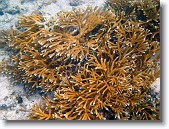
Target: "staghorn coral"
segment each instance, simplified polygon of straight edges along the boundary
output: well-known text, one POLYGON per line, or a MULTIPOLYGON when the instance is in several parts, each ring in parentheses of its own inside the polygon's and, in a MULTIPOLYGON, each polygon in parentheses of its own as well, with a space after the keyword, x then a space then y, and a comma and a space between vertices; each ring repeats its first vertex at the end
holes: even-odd
POLYGON ((12 29, 7 37, 10 49, 13 55, 10 59, 1 64, 1 71, 6 74, 17 82, 21 82, 32 92, 40 87, 44 93, 50 95, 47 97, 44 96, 44 100, 39 104, 34 105, 31 110, 30 119, 41 120, 103 120, 107 119, 134 120, 160 120, 159 99, 153 99, 150 90, 150 86, 160 75, 160 68, 159 64, 160 56, 159 29, 159 1, 135 1, 109 0, 107 3, 107 9, 97 7, 95 8, 89 7, 85 10, 77 9, 70 12, 60 12, 57 16, 57 20, 54 18, 47 22, 41 14, 33 14, 29 16, 22 16, 15 29, 12 29))

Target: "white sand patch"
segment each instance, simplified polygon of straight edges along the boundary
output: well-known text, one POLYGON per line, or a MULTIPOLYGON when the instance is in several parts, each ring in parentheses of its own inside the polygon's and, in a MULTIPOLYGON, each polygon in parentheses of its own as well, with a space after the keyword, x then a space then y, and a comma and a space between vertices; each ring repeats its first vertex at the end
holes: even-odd
POLYGON ((37 103, 41 100, 41 96, 37 94, 35 94, 31 96, 27 96, 23 88, 23 86, 15 85, 11 85, 7 77, 4 77, 0 76, 0 119, 14 120, 18 120, 27 119, 28 114, 29 116, 29 112, 27 112, 27 110, 29 111, 33 104, 37 103), (20 103, 19 100, 19 96, 22 100, 20 103), (26 111, 26 112, 24 111, 25 109, 26 111))
POLYGON ((160 78, 157 78, 155 82, 153 83, 151 87, 156 91, 154 92, 160 93, 160 78))

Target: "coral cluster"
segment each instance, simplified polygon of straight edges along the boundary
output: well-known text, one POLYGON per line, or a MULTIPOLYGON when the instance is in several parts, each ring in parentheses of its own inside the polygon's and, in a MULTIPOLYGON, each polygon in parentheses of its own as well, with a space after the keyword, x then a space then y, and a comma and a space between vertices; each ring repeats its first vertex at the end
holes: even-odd
POLYGON ((159 0, 140 0, 136 1, 114 0, 109 0, 106 5, 106 9, 101 7, 89 7, 84 10, 80 9, 76 9, 70 12, 60 12, 56 17, 47 22, 41 14, 33 14, 29 16, 22 16, 16 27, 10 31, 9 35, 4 38, 8 43, 11 56, 9 60, 5 61, 1 64, 1 72, 11 77, 12 81, 23 83, 31 93, 38 88, 46 95, 41 103, 34 105, 31 110, 30 119, 41 120, 102 120, 109 119, 132 120, 160 120, 159 99, 152 99, 150 92, 150 86, 160 75, 160 68, 159 64, 160 56, 160 45, 159 41, 160 37, 159 26, 159 0))

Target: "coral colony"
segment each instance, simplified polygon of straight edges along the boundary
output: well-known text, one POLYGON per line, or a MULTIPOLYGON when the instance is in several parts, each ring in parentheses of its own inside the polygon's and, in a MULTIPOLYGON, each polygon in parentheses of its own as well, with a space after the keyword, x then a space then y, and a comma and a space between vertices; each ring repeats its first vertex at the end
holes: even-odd
POLYGON ((160 28, 160 21, 159 17, 160 11, 160 4, 159 0, 137 0, 133 1, 119 0, 107 0, 105 7, 97 7, 93 8, 89 6, 85 9, 75 9, 69 12, 61 12, 57 14, 57 17, 47 21, 42 14, 32 14, 29 16, 22 16, 16 26, 8 32, 3 31, 3 40, 1 40, 1 47, 5 46, 4 48, 9 51, 10 59, 2 62, 0 66, 1 73, 9 77, 13 83, 22 83, 30 94, 39 89, 43 97, 42 101, 34 105, 30 111, 29 119, 34 120, 160 120, 160 98, 153 97, 150 87, 155 80, 160 77, 160 28))

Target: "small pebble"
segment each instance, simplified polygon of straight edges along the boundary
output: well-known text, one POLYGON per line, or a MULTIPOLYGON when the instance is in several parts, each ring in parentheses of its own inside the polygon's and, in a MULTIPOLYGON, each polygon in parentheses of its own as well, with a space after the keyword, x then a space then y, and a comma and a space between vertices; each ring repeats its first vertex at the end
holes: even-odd
POLYGON ((6 100, 10 97, 6 96, 4 97, 4 101, 8 101, 6 100))
POLYGON ((19 110, 16 110, 16 114, 20 113, 19 112, 19 110))

